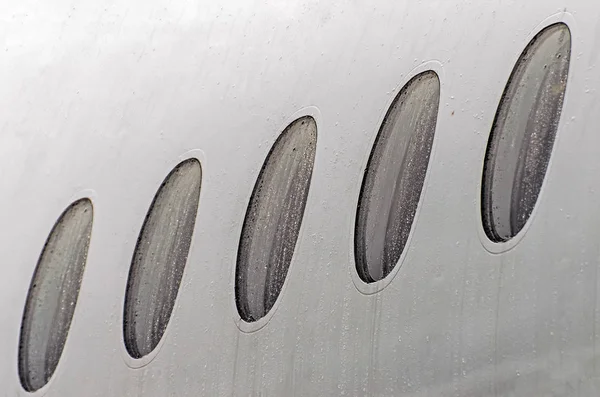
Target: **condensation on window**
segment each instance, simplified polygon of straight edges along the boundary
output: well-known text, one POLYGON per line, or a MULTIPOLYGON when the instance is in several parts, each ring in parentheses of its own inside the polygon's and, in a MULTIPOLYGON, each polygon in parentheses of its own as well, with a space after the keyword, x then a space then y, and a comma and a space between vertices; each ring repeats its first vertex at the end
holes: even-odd
POLYGON ((188 159, 177 165, 164 181, 157 192, 147 214, 137 242, 130 269, 125 298, 123 330, 126 349, 133 358, 139 359, 151 353, 156 347, 162 338, 170 320, 185 268, 194 230, 199 200, 202 174, 200 162, 195 159, 188 159))
POLYGON ((27 392, 34 392, 45 386, 55 372, 64 348, 78 298, 86 262, 93 223, 93 207, 90 199, 81 199, 71 204, 58 219, 49 235, 38 261, 29 290, 26 302, 21 329, 18 362, 19 375, 22 386, 27 392))
POLYGON ((522 230, 529 218, 537 201, 545 176, 553 147, 562 109, 569 69, 571 46, 571 35, 567 26, 561 23, 550 26, 539 33, 529 44, 522 54, 513 71, 503 94, 490 135, 484 163, 482 186, 482 217, 484 229, 489 239, 495 242, 503 242, 509 240, 522 230))
POLYGON ((272 308, 282 289, 295 248, 307 200, 312 175, 316 149, 317 127, 313 118, 308 115, 292 122, 277 139, 266 159, 255 185, 248 207, 242 230, 237 259, 235 291, 237 307, 241 318, 247 322, 254 322, 265 316, 272 308))
POLYGON ((436 127, 440 96, 440 83, 437 74, 431 70, 416 76, 404 86, 390 107, 377 135, 365 172, 357 209, 355 229, 355 258, 357 271, 361 279, 367 283, 379 281, 387 276, 397 264, 405 248, 414 220, 421 195, 428 166, 436 127))

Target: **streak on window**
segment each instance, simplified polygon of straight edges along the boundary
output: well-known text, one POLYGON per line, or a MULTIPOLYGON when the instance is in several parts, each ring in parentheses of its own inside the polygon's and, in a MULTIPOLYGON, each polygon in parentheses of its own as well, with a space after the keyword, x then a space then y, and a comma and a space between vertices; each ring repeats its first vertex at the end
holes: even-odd
POLYGON ((377 135, 364 175, 356 216, 355 237, 355 258, 357 271, 362 280, 367 283, 376 282, 386 277, 397 264, 405 248, 414 220, 426 176, 436 127, 440 95, 440 83, 437 74, 431 70, 416 76, 404 86, 390 107, 377 135))
POLYGON ((199 201, 202 173, 200 163, 195 159, 188 159, 179 164, 166 178, 158 190, 147 214, 137 242, 130 269, 125 299, 123 332, 126 349, 133 358, 139 359, 151 353, 156 347, 162 338, 170 319, 182 279, 192 239, 199 201))
POLYGON ((571 36, 568 27, 563 24, 555 24, 541 31, 529 44, 522 54, 511 75, 499 105, 489 139, 484 165, 482 185, 482 216, 484 229, 488 237, 495 242, 501 242, 509 240, 521 230, 529 219, 539 196, 550 158, 561 114, 567 81, 570 60, 571 44, 571 36))
POLYGON ((55 372, 64 348, 78 298, 87 257, 93 223, 93 207, 90 199, 81 199, 71 204, 58 219, 49 235, 38 261, 27 296, 21 329, 18 362, 20 381, 26 391, 33 392, 45 386, 55 372))
POLYGON ((291 123, 282 133, 274 144, 265 161, 257 180, 248 206, 238 250, 235 290, 237 307, 241 318, 247 322, 253 322, 263 317, 270 311, 281 292, 295 248, 308 196, 315 156, 317 133, 317 127, 313 117, 305 116, 291 123))

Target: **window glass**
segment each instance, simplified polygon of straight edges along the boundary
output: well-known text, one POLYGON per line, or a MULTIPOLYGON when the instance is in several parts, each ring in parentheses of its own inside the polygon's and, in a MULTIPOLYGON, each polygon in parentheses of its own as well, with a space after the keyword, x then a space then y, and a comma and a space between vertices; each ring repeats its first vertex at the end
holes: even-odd
POLYGON ((124 339, 127 350, 133 358, 140 358, 147 355, 154 350, 163 336, 170 319, 181 282, 192 239, 199 201, 202 174, 200 163, 195 159, 190 159, 181 163, 169 174, 160 187, 147 214, 137 242, 130 269, 125 299, 124 320, 124 339))
POLYGON ((26 302, 21 330, 19 352, 19 374, 23 388, 30 393, 44 387, 55 371, 65 345, 78 297, 86 262, 93 221, 93 207, 90 199, 81 199, 70 205, 62 214, 52 229, 41 254, 31 283, 26 302))
POLYGON ((235 292, 238 310, 242 319, 248 322, 253 322, 265 316, 273 306, 282 289, 294 251, 302 220, 309 190, 315 156, 317 133, 317 127, 313 118, 308 116, 299 119, 290 124, 277 139, 266 159, 255 185, 246 214, 238 251, 235 292))
POLYGON ((392 104, 382 124, 373 147, 366 169, 360 194, 356 218, 355 241, 355 256, 357 271, 363 281, 371 283, 385 278, 397 264, 408 240, 421 194, 429 162, 437 120, 440 94, 440 83, 437 74, 430 70, 418 75, 405 85, 392 104))
POLYGON ((522 229, 528 220, 537 201, 549 162, 560 118, 567 81, 570 59, 571 39, 568 27, 563 24, 555 24, 543 30, 529 44, 518 61, 506 87, 495 118, 488 144, 484 165, 482 188, 482 216, 485 232, 493 242, 502 242, 511 239, 522 229))

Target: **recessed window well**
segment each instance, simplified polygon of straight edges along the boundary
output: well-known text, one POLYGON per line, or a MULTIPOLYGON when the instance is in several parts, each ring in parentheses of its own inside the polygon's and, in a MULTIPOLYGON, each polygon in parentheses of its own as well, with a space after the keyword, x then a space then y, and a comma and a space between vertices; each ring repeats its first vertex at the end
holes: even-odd
POLYGON ((301 225, 310 185, 315 155, 317 135, 317 127, 313 117, 305 116, 291 123, 283 132, 274 144, 264 163, 255 185, 248 207, 242 230, 237 259, 235 290, 237 308, 242 319, 247 322, 254 322, 265 316, 273 306, 282 289, 295 248, 301 225))
POLYGON ((188 159, 177 165, 166 178, 158 190, 147 214, 139 236, 131 264, 125 297, 123 330, 126 349, 133 358, 139 359, 151 353, 157 346, 163 336, 171 316, 182 279, 193 235, 199 201, 202 174, 200 162, 195 159, 188 159))
POLYGON ((569 68, 571 48, 571 35, 567 26, 559 23, 542 30, 529 44, 522 54, 511 75, 499 105, 489 139, 484 163, 481 198, 481 209, 484 229, 489 239, 495 242, 506 242, 519 233, 527 222, 535 206, 543 183, 553 147, 562 109, 569 68))
POLYGON ((26 391, 33 392, 45 386, 55 372, 65 345, 77 302, 86 262, 93 221, 93 207, 90 199, 81 199, 71 204, 58 219, 49 235, 38 261, 27 296, 21 329, 18 359, 18 367, 21 384, 26 391))
POLYGON ((416 76, 404 86, 393 102, 384 119, 377 136, 365 171, 357 209, 355 229, 355 257, 357 273, 364 282, 371 283, 381 280, 387 276, 397 264, 405 248, 414 220, 426 176, 436 127, 440 95, 440 83, 437 74, 431 70, 416 76))

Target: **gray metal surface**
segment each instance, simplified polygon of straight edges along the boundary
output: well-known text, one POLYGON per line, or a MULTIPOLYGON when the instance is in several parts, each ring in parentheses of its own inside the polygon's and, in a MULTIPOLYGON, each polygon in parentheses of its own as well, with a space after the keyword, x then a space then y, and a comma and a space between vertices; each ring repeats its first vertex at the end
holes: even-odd
POLYGON ((600 70, 600 3, 586 0, 473 1, 360 1, 348 0, 200 1, 124 0, 89 2, 23 0, 0 2, 0 309, 0 395, 11 396, 427 396, 600 396, 598 263, 600 259, 600 133, 600 70), (521 232, 507 243, 491 243, 483 231, 480 200, 483 163, 490 131, 507 80, 523 50, 539 31, 556 22, 565 22, 571 31, 572 54, 563 109, 549 166, 535 208, 521 232), (436 61, 440 84, 440 104, 436 132, 422 198, 401 265, 382 291, 367 296, 354 278, 353 232, 360 186, 374 138, 395 95, 428 61, 436 61), (273 143, 288 124, 309 113, 314 115, 319 133, 311 185, 296 248, 275 312, 254 333, 240 330, 235 302, 234 278, 237 249, 245 213, 256 178, 273 143), (202 163, 202 196, 186 268, 169 325, 158 347, 145 360, 132 360, 124 347, 122 328, 125 289, 133 251, 150 201, 165 176, 191 152, 202 163), (62 355, 51 382, 32 395, 21 388, 17 367, 20 326, 31 278, 49 230, 68 203, 87 196, 94 202, 94 228, 79 297, 62 355))

